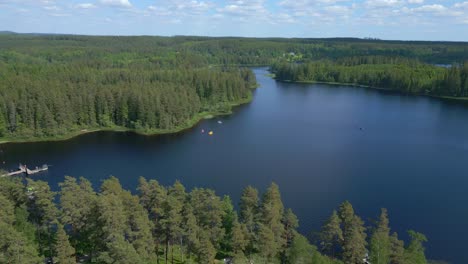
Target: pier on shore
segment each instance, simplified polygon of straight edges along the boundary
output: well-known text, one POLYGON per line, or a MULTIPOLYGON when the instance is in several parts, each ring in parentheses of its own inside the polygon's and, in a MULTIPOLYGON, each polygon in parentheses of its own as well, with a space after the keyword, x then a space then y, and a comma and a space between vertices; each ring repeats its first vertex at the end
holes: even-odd
POLYGON ((0 177, 4 177, 17 175, 22 174, 31 175, 48 170, 48 165, 44 165, 41 167, 36 167, 36 168, 31 170, 25 165, 20 164, 17 171, 10 172, 6 174, 2 175, 0 175, 0 177))

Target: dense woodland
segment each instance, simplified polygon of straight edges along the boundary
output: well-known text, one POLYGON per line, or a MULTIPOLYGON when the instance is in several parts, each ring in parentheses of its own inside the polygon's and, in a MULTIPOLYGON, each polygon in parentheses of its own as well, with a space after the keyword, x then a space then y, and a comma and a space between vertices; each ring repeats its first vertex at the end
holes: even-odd
POLYGON ((251 88, 256 85, 255 77, 250 70, 241 66, 272 65, 278 79, 296 81, 319 81, 353 83, 393 89, 409 93, 456 96, 466 96, 468 92, 467 72, 468 66, 462 62, 468 60, 468 44, 460 42, 415 42, 348 39, 215 38, 182 36, 170 37, 132 37, 14 34, 6 32, 0 35, 0 141, 8 140, 17 141, 36 139, 64 138, 87 130, 102 129, 129 129, 144 133, 172 132, 190 126, 205 115, 229 112, 232 105, 247 102, 251 96, 251 88), (429 65, 434 63, 456 65, 449 69, 429 65))
POLYGON ((420 233, 409 231, 411 239, 407 245, 390 229, 387 211, 383 208, 379 217, 370 227, 357 215, 349 202, 344 202, 324 223, 318 237, 317 246, 310 244, 309 240, 297 232, 298 219, 290 209, 284 208, 278 185, 272 184, 261 197, 258 191, 250 186, 244 189, 236 211, 229 196, 220 197, 211 189, 195 188, 188 192, 179 181, 168 187, 162 186, 155 180, 140 178, 137 195, 123 189, 117 178, 113 177, 103 181, 99 192, 95 192, 89 181, 83 178, 65 177, 58 192, 53 192, 46 182, 17 178, 0 178, 0 263, 18 264, 41 263, 47 260, 53 263, 120 263, 124 264, 159 263, 223 263, 224 258, 236 263, 266 263, 317 264, 362 263, 366 255, 371 263, 414 264, 426 263, 423 244, 427 239, 420 233))
POLYGON ((420 94, 438 96, 463 97, 468 96, 468 61, 461 64, 455 64, 450 67, 440 67, 419 62, 418 60, 395 57, 369 56, 362 57, 352 57, 344 58, 334 61, 329 60, 300 63, 291 63, 287 61, 278 62, 272 66, 272 71, 275 73, 278 80, 298 82, 305 82, 309 81, 335 83, 340 83, 358 85, 388 89, 410 94, 420 94))

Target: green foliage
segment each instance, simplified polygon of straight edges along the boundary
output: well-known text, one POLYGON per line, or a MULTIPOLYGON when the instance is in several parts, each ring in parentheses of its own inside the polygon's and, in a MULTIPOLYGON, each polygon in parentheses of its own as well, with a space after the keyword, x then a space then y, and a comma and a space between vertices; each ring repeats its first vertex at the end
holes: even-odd
POLYGON ((256 251, 257 241, 256 235, 258 226, 257 224, 259 220, 259 203, 258 190, 257 190, 251 186, 247 186, 243 191, 242 195, 240 199, 240 221, 244 223, 246 227, 247 231, 247 237, 249 242, 246 247, 247 256, 256 251))
POLYGON ((315 246, 311 245, 307 239, 303 236, 299 234, 295 236, 290 248, 287 253, 288 258, 286 263, 295 264, 323 264, 342 263, 341 261, 335 260, 325 256, 322 256, 317 250, 315 246))
POLYGON ((251 95, 250 89, 256 85, 255 77, 251 70, 232 67, 236 65, 270 65, 280 62, 274 67, 280 80, 342 82, 396 89, 404 92, 437 95, 466 96, 468 92, 467 67, 460 64, 468 59, 466 43, 423 42, 408 42, 350 39, 278 39, 182 37, 123 37, 44 35, 39 36, 15 34, 0 36, 0 138, 15 140, 62 138, 78 134, 84 130, 105 129, 129 129, 144 133, 155 133, 175 131, 191 125, 207 112, 216 113, 229 111, 232 104, 247 101, 251 95), (428 65, 420 62, 459 65, 449 70, 428 65), (287 67, 282 62, 295 64, 287 67))
POLYGON ((416 60, 410 60, 402 58, 382 57, 372 57, 367 56, 359 57, 343 58, 337 61, 322 61, 310 62, 302 64, 293 64, 282 62, 277 63, 273 65, 272 69, 277 79, 282 80, 305 82, 312 81, 316 82, 339 83, 358 85, 388 89, 410 94, 423 94, 428 95, 461 97, 468 96, 468 90, 465 89, 466 81, 462 82, 466 77, 468 73, 467 63, 454 65, 448 69, 428 64, 422 63, 416 60))
POLYGON ((1 207, 0 222, 1 222, 12 225, 15 219, 15 214, 14 207, 10 200, 5 197, 4 195, 0 194, 0 209, 1 207))
POLYGON ((364 257, 367 250, 366 249, 367 242, 366 241, 366 236, 364 224, 360 217, 354 214, 354 210, 351 204, 347 200, 341 206, 340 204, 339 215, 343 224, 343 231, 342 254, 342 258, 345 263, 360 263, 364 257))
POLYGON ((324 224, 320 233, 320 242, 321 240, 320 247, 322 252, 330 256, 335 257, 337 256, 337 250, 343 242, 343 233, 341 227, 341 220, 338 215, 335 209, 332 214, 328 220, 324 224))
POLYGON ((23 234, 15 230, 15 228, 7 223, 0 221, 0 263, 23 264, 34 264, 43 263, 42 259, 40 258, 37 250, 35 246, 32 241, 27 239, 23 234))
POLYGON ((394 232, 391 236, 390 239, 391 246, 390 263, 393 264, 400 264, 404 263, 404 243, 403 241, 398 239, 398 234, 394 232))
POLYGON ((7 131, 7 126, 6 128, 7 124, 2 110, 0 107, 0 138, 5 136, 5 134, 7 131))
POLYGON ((72 264, 76 263, 75 257, 75 250, 70 244, 68 236, 65 231, 63 226, 62 225, 58 225, 57 230, 57 239, 55 249, 56 253, 56 257, 55 259, 57 263, 62 264, 72 264))
POLYGON ((427 262, 424 251, 426 251, 425 250, 422 244, 427 241, 427 239, 423 234, 410 230, 408 233, 411 239, 411 240, 407 248, 405 249, 404 258, 405 263, 420 264, 426 264, 427 262))
MULTIPOLYGON (((139 179, 138 196, 123 189, 118 179, 111 177, 103 181, 98 192, 94 191, 89 181, 83 178, 65 177, 64 182, 60 183, 59 199, 55 200, 55 194, 45 182, 28 179, 26 184, 13 178, 1 180, 0 195, 0 263, 43 263, 47 257, 57 263, 75 263, 78 258, 91 263, 219 263, 224 258, 230 258, 236 264, 252 263, 321 264, 361 263, 367 250, 364 223, 354 212, 352 205, 346 201, 331 216, 322 229, 320 244, 329 255, 323 255, 303 236, 297 232, 298 219, 290 209, 284 209, 279 188, 275 183, 268 188, 259 202, 257 190, 251 187, 245 188, 240 201, 240 219, 229 196, 219 197, 210 189, 194 188, 188 193, 179 181, 168 187, 162 186, 155 180, 139 179), (330 253, 332 248, 337 248, 341 254, 330 253)), ((371 234, 369 250, 374 263, 409 264, 427 263, 422 244, 427 239, 421 234, 410 230, 411 241, 405 249, 395 232, 391 237, 387 212, 383 209, 379 221, 371 234)))
MULTIPOLYGON (((262 248, 266 248, 268 244, 268 246, 270 251, 274 251, 277 253, 285 246, 286 242, 284 235, 285 231, 285 227, 282 222, 284 213, 284 207, 282 202, 280 193, 278 185, 272 183, 263 196, 261 210, 262 229, 260 229, 260 234, 264 235, 264 238, 260 235, 259 242, 262 248), (267 242, 265 238, 270 236, 270 231, 273 236, 273 240, 267 242), (271 229, 268 231, 264 229, 271 229)), ((267 254, 269 259, 275 255, 267 254)), ((292 223, 293 226, 297 223, 292 223)))
POLYGON ((380 264, 387 264, 390 262, 391 248, 390 234, 389 221, 387 211, 384 207, 381 211, 380 219, 379 220, 377 226, 373 232, 370 241, 370 259, 371 263, 380 264))
POLYGON ((8 49, 0 52, 0 80, 0 136, 13 140, 59 138, 80 133, 84 130, 105 129, 129 129, 144 133, 155 133, 175 131, 191 125, 200 118, 201 114, 207 112, 217 113, 230 111, 231 105, 248 100, 251 96, 251 88, 256 84, 255 77, 250 70, 230 67, 209 67, 198 63, 187 54, 180 54, 172 58, 176 48, 152 44, 159 41, 134 39, 134 45, 128 46, 123 39, 88 37, 82 39, 78 37, 73 48, 69 49, 69 42, 55 39, 10 39, 1 45, 8 49), (29 47, 25 49, 11 42, 27 43, 29 47))

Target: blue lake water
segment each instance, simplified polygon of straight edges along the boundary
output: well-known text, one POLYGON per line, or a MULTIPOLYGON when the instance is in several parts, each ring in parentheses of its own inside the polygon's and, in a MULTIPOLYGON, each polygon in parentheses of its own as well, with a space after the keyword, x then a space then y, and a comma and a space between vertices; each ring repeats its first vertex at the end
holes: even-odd
POLYGON ((416 97, 360 88, 307 84, 292 84, 276 82, 266 75, 266 68, 257 68, 255 72, 261 87, 255 91, 253 102, 236 108, 233 115, 203 121, 193 128, 178 134, 157 136, 142 136, 131 133, 99 132, 85 135, 67 141, 0 145, 0 158, 5 169, 13 169, 19 162, 33 166, 52 163, 51 171, 32 177, 49 182, 56 190, 64 175, 83 176, 91 180, 97 188, 101 180, 111 175, 118 177, 125 188, 135 190, 139 176, 157 179, 161 184, 170 185, 178 178, 188 189, 195 187, 210 187, 220 195, 229 194, 237 204, 242 188, 251 185, 263 191, 274 180, 280 187, 285 205, 292 208, 300 220, 300 231, 307 235, 313 230, 318 230, 322 223, 341 202, 348 199, 353 204, 357 213, 368 223, 377 217, 382 206, 388 208, 392 229, 406 239, 405 230, 413 229, 428 235, 427 254, 430 259, 441 259, 455 263, 468 263, 468 256, 462 250, 468 243, 468 114, 468 105, 423 97, 416 97), (212 137, 201 133, 201 129, 215 131, 212 137))

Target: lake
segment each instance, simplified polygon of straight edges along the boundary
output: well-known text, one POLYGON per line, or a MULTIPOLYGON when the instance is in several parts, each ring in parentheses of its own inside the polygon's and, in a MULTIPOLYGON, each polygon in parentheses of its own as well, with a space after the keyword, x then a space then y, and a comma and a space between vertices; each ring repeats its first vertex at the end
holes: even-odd
POLYGON ((14 169, 20 162, 32 166, 51 164, 50 171, 32 178, 48 181, 54 190, 66 175, 83 176, 91 180, 96 187, 109 175, 117 176, 125 188, 135 190, 139 176, 156 179, 164 185, 171 185, 177 178, 189 189, 196 187, 214 188, 219 195, 229 194, 236 204, 243 188, 250 184, 263 192, 273 180, 280 186, 285 206, 293 209, 300 221, 300 231, 307 235, 313 230, 318 230, 322 223, 341 202, 348 199, 354 206, 356 211, 368 224, 379 215, 381 206, 388 209, 392 228, 404 239, 406 230, 413 229, 428 235, 427 256, 432 259, 441 259, 455 263, 468 263, 468 257, 462 250, 468 243, 468 124, 468 106, 425 97, 409 96, 375 90, 342 86, 281 83, 269 78, 265 68, 255 68, 255 72, 260 86, 255 92, 252 103, 235 108, 234 114, 200 122, 196 127, 177 134, 156 136, 143 136, 130 133, 100 132, 83 135, 67 141, 0 145, 0 159, 5 169, 14 169), (201 133, 201 129, 215 131, 213 136, 201 133))

